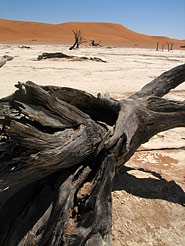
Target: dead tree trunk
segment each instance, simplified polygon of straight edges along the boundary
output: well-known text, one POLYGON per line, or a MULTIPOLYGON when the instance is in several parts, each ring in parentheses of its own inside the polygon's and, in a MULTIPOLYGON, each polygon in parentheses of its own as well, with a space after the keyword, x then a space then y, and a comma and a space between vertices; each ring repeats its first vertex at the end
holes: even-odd
POLYGON ((162 44, 162 52, 164 50, 165 44, 162 44))
POLYGON ((80 30, 79 30, 74 31, 73 29, 74 39, 75 39, 74 44, 68 49, 71 50, 76 48, 80 48, 78 47, 83 43, 88 42, 82 37, 81 32, 80 30))
POLYGON ((170 43, 170 50, 173 50, 173 47, 174 43, 170 43))
POLYGON ((73 89, 50 86, 39 86, 31 82, 17 84, 18 89, 13 95, 0 100, 0 193, 0 246, 6 246, 40 245, 85 246, 111 245, 111 191, 116 168, 120 169, 129 159, 140 145, 159 132, 172 128, 185 126, 185 102, 175 101, 161 98, 166 94, 185 80, 185 65, 181 65, 161 75, 145 86, 141 90, 130 97, 119 101, 100 97, 97 98, 85 92, 73 89))
POLYGON ((156 45, 156 51, 159 51, 159 40, 156 45))
POLYGON ((168 52, 170 51, 170 42, 167 42, 168 52))

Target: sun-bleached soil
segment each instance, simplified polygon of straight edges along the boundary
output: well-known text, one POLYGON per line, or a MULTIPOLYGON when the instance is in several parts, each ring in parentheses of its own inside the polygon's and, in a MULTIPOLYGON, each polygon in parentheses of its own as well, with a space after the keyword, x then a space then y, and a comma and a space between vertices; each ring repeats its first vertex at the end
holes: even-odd
POLYGON ((147 143, 140 147, 138 151, 134 155, 126 164, 125 170, 116 178, 113 191, 113 246, 142 246, 146 245, 157 246, 183 246, 185 243, 185 160, 185 130, 182 128, 176 129, 160 133, 154 137, 147 143))
MULTIPOLYGON (((185 245, 185 155, 185 128, 177 128, 164 132, 162 132, 153 137, 149 142, 141 146, 130 160, 126 164, 125 170, 116 177, 112 195, 113 195, 113 229, 112 227, 113 246, 181 246, 185 245)), ((106 47, 98 48, 82 47, 78 50, 69 51, 68 46, 55 45, 31 45, 29 49, 20 47, 19 45, 10 45, 2 44, 0 47, 0 56, 7 55, 15 57, 0 68, 0 98, 10 95, 15 89, 14 84, 19 81, 24 82, 30 80, 41 85, 53 85, 77 88, 88 92, 95 95, 100 92, 103 94, 108 92, 110 96, 117 99, 124 98, 139 90, 146 84, 162 73, 185 62, 185 51, 181 50, 165 51, 156 51, 152 49, 124 48, 116 48, 106 47), (98 57, 108 62, 104 63, 93 61, 70 61, 63 59, 51 59, 38 61, 36 58, 44 52, 62 52, 69 55, 93 57, 98 57)), ((177 100, 185 100, 185 83, 171 91, 166 97, 177 100)))
MULTIPOLYGON (((153 49, 125 48, 108 48, 104 47, 100 48, 87 48, 83 47, 78 50, 69 51, 68 46, 62 46, 42 45, 30 46, 30 49, 22 48, 18 45, 0 45, 0 56, 7 55, 15 57, 12 61, 8 62, 0 69, 1 81, 1 86, 0 97, 10 94, 14 91, 14 85, 18 80, 23 82, 30 80, 42 85, 51 84, 62 86, 72 87, 84 90, 95 95, 100 92, 103 93, 109 92, 110 95, 115 98, 121 98, 142 88, 147 83, 162 73, 172 68, 185 62, 185 51, 181 50, 175 50, 170 52, 164 51, 165 52, 159 51, 157 52, 153 49), (52 59, 37 61, 37 57, 44 52, 61 52, 70 55, 93 57, 98 57, 108 62, 107 63, 103 63, 92 61, 70 61, 63 59, 52 59)), ((185 89, 185 85, 183 84, 176 89, 176 94, 182 93, 180 91, 185 89)))

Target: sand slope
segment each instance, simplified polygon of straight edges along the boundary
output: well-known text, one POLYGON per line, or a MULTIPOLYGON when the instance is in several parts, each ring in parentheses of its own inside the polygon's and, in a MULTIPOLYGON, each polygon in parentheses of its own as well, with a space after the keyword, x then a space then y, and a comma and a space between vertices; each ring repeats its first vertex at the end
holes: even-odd
POLYGON ((83 37, 88 41, 87 44, 89 44, 92 39, 98 42, 101 40, 102 45, 119 46, 134 47, 155 47, 157 42, 159 40, 162 46, 162 43, 170 42, 174 43, 174 48, 178 48, 182 45, 184 45, 183 41, 171 39, 166 37, 158 37, 150 36, 134 32, 119 24, 107 23, 80 22, 70 22, 59 24, 50 24, 34 22, 17 21, 0 19, 0 43, 22 43, 57 44, 69 44, 73 42, 73 35, 72 30, 81 30, 83 37))

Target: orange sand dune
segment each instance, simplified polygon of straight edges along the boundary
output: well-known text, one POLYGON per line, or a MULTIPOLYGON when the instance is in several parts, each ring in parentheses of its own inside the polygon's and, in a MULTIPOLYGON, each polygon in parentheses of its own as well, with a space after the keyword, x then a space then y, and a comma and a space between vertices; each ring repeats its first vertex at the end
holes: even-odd
POLYGON ((119 24, 108 23, 78 22, 70 22, 59 24, 50 24, 34 22, 16 21, 0 19, 0 43, 5 43, 28 44, 69 44, 73 43, 73 35, 72 30, 81 30, 82 35, 87 41, 88 45, 92 39, 98 42, 101 40, 102 45, 125 47, 155 47, 158 40, 161 45, 167 42, 171 42, 174 43, 174 48, 178 48, 182 45, 184 45, 183 41, 171 39, 166 37, 158 37, 150 36, 134 32, 119 24))

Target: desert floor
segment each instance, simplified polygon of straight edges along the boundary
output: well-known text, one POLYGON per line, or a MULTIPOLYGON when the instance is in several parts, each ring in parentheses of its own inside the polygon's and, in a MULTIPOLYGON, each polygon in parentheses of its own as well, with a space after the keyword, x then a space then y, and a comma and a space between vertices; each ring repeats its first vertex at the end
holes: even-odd
MULTIPOLYGON (((113 195, 113 246, 181 246, 185 245, 185 209, 183 205, 185 203, 185 128, 176 128, 165 132, 161 132, 140 148, 126 165, 125 171, 116 177, 112 195, 113 195)), ((22 48, 18 45, 6 45, 4 44, 0 46, 0 56, 6 55, 13 56, 13 60, 7 62, 4 66, 0 68, 0 98, 7 96, 16 90, 14 86, 18 81, 25 82, 29 80, 41 85, 53 85, 77 88, 88 92, 94 95, 100 92, 103 94, 108 92, 110 96, 117 99, 124 98, 139 90, 146 84, 162 73, 185 62, 185 51, 181 50, 165 51, 157 51, 150 49, 126 48, 116 48, 104 47, 98 48, 82 47, 77 50, 69 51, 68 46, 37 45, 33 45, 29 48, 22 48), (105 63, 93 61, 71 61, 63 59, 51 59, 38 61, 36 58, 44 52, 62 52, 69 55, 84 56, 101 58, 107 62, 105 63)), ((179 100, 185 100, 185 83, 169 93, 168 98, 179 100)))

